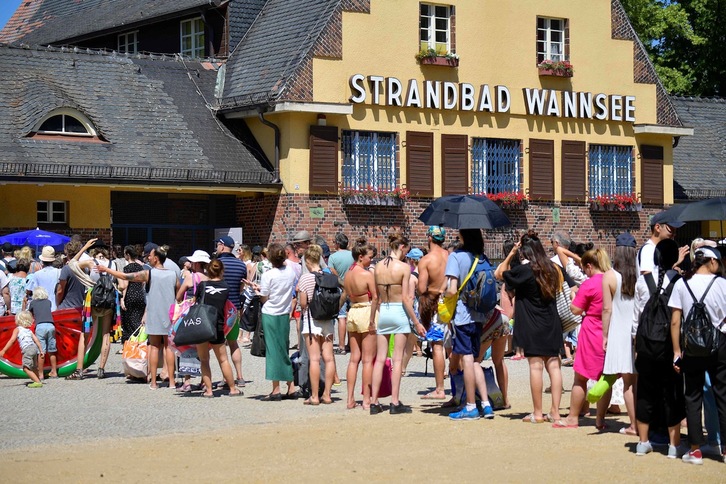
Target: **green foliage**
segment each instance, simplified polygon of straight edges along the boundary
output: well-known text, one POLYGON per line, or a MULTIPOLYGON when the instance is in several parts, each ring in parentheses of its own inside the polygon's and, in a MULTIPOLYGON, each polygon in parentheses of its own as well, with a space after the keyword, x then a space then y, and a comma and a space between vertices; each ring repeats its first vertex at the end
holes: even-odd
POLYGON ((726 96, 726 50, 723 45, 726 38, 726 0, 621 0, 635 30, 646 47, 653 63, 667 90, 675 94, 714 95, 726 96))

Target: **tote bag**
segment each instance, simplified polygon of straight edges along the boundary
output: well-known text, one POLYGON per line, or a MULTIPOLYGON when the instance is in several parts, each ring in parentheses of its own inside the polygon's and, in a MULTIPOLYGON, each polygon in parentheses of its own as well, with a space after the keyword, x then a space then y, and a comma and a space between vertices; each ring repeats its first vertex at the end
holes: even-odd
POLYGON ((567 333, 575 329, 582 321, 582 317, 578 315, 573 314, 570 309, 571 301, 571 292, 569 284, 563 280, 561 290, 557 292, 556 298, 557 310, 561 320, 563 333, 567 333))
MULTIPOLYGON (((177 346, 193 345, 208 342, 216 338, 218 311, 214 306, 204 304, 204 296, 205 292, 202 292, 202 298, 189 308, 187 314, 182 317, 178 323, 178 327, 174 339, 174 344, 177 346)), ((204 291, 205 283, 202 283, 202 291, 204 291)))

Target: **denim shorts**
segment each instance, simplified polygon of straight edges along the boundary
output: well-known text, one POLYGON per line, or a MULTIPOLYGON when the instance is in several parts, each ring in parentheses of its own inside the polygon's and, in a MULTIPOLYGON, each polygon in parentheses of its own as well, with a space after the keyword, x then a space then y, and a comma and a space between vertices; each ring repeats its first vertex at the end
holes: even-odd
POLYGON ((479 357, 480 341, 483 324, 479 322, 468 323, 468 324, 455 326, 453 330, 453 345, 452 352, 461 355, 472 355, 475 359, 479 357))
POLYGON ((53 323, 44 322, 46 323, 37 323, 35 333, 41 345, 42 353, 56 353, 57 349, 55 333, 55 327, 53 323))
POLYGON ((337 317, 339 319, 348 317, 347 316, 350 304, 350 300, 348 299, 347 298, 341 306, 337 317))

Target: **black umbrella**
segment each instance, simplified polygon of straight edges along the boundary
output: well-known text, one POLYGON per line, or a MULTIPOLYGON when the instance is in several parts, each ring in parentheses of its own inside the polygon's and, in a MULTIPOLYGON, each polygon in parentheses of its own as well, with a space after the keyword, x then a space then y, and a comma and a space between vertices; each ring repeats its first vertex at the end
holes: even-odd
POLYGON ((512 224, 502 209, 495 203, 485 196, 471 195, 449 195, 437 199, 431 203, 419 217, 424 224, 441 226, 459 229, 489 229, 508 226, 512 224))
POLYGON ((685 222, 692 221, 722 221, 726 220, 726 197, 718 197, 694 202, 686 204, 678 216, 678 220, 685 222))

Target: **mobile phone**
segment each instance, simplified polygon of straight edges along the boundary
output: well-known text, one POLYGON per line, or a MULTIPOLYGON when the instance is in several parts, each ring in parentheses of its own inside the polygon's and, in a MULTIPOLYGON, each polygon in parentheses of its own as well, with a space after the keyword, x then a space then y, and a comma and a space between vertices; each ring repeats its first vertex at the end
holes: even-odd
POLYGON ((675 359, 674 358, 673 365, 676 367, 680 368, 681 366, 682 359, 680 356, 675 359))

